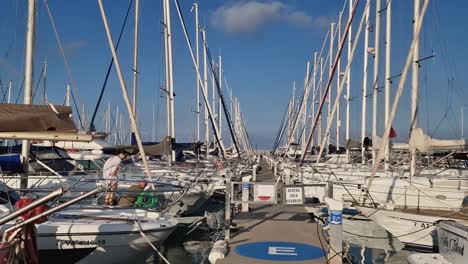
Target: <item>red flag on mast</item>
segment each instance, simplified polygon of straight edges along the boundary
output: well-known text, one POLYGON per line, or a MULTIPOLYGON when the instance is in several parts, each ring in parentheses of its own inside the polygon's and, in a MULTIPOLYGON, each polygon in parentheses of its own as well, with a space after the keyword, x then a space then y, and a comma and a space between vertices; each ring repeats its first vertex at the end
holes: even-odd
POLYGON ((393 127, 391 127, 389 134, 389 138, 396 138, 397 136, 397 135, 393 127))

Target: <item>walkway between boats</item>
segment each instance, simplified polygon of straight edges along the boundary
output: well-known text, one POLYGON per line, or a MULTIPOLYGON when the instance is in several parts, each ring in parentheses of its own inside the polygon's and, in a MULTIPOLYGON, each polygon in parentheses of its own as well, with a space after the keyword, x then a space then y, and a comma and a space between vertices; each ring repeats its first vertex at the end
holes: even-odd
MULTIPOLYGON (((313 220, 306 211, 303 205, 293 205, 271 204, 265 205, 251 204, 249 213, 241 213, 234 217, 233 223, 237 224, 238 232, 231 232, 231 239, 228 239, 229 251, 225 258, 216 262, 216 264, 256 264, 279 263, 326 263, 327 242, 323 236, 322 227, 313 220)), ((260 166, 263 169, 257 175, 257 182, 275 182, 275 178, 266 162, 261 162, 260 166)))

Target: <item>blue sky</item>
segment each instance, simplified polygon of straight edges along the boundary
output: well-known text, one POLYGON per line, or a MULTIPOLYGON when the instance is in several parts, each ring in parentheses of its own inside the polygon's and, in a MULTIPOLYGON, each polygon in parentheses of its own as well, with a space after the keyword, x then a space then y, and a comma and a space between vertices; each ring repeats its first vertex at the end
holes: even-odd
MULTIPOLYGON (((307 60, 313 60, 313 52, 319 50, 331 21, 336 21, 344 2, 335 0, 298 1, 262 0, 216 1, 200 0, 200 21, 206 26, 208 42, 213 56, 223 55, 224 75, 230 87, 239 98, 246 120, 248 130, 258 148, 270 148, 291 92, 292 81, 296 81, 301 91, 307 60)), ((433 0, 429 6, 422 33, 421 44, 421 56, 425 57, 435 53, 436 57, 423 62, 420 69, 420 125, 434 137, 461 137, 460 110, 466 99, 468 40, 466 33, 466 14, 468 3, 460 0, 447 1, 433 0)), ((49 4, 69 61, 81 104, 85 105, 88 118, 94 107, 111 56, 97 2, 93 0, 75 1, 49 0, 49 4)), ((160 97, 159 87, 164 82, 161 25, 161 1, 141 0, 141 12, 138 111, 142 133, 146 140, 151 139, 152 105, 157 109, 156 127, 158 138, 162 137, 165 130, 165 99, 160 97)), ((177 15, 172 1, 174 67, 174 84, 176 96, 176 132, 179 141, 190 141, 196 139, 195 109, 196 105, 195 74, 177 15)), ((14 81, 13 101, 16 97, 23 77, 26 12, 26 1, 4 0, 0 12, 0 79, 5 87, 9 79, 14 81)), ((48 65, 47 88, 48 100, 56 104, 63 104, 66 84, 70 82, 54 36, 51 24, 42 0, 38 0, 37 34, 35 64, 35 79, 39 77, 43 61, 47 58, 48 65)), ((407 0, 393 0, 393 22, 392 75, 400 74, 411 40, 413 3, 407 0)), ((357 139, 360 133, 363 46, 361 37, 351 74, 352 98, 356 98, 351 105, 351 137, 357 139)), ((128 89, 131 89, 131 76, 133 41, 133 18, 131 14, 119 51, 119 57, 128 89)), ((104 4, 115 39, 122 24, 129 0, 106 0, 104 4)), ((410 93, 406 88, 394 125, 397 135, 403 140, 408 137, 410 93)), ((113 69, 103 103, 111 102, 114 115, 117 104, 122 111, 124 106, 118 81, 113 69)), ((190 12, 192 2, 180 1, 192 40, 194 39, 194 14, 190 12)), ((383 75, 383 39, 385 31, 385 13, 382 18, 381 71, 383 75)), ((383 125, 383 109, 379 109, 379 128, 381 133, 383 125)), ((392 86, 392 97, 399 81, 395 80, 392 86)), ((375 8, 372 3, 371 21, 373 25, 375 8)), ((371 115, 369 111, 368 120, 368 132, 371 127, 371 115)), ((358 21, 362 12, 364 0, 357 14, 358 21)), ((374 33, 370 32, 370 45, 373 45, 374 33)), ((379 93, 379 101, 383 101, 383 93, 379 93)), ((370 58, 370 70, 374 66, 370 58)), ((355 20, 354 33, 358 26, 355 20)), ((372 99, 368 98, 368 109, 372 99)))

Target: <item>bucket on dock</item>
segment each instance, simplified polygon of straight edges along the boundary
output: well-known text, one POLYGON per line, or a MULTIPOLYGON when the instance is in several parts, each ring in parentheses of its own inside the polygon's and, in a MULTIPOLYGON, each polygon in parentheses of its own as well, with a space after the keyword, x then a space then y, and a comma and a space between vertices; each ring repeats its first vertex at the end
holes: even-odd
POLYGON ((208 257, 209 262, 212 264, 217 263, 215 262, 219 259, 223 259, 225 256, 227 252, 227 242, 224 240, 219 240, 214 243, 212 248, 208 257))

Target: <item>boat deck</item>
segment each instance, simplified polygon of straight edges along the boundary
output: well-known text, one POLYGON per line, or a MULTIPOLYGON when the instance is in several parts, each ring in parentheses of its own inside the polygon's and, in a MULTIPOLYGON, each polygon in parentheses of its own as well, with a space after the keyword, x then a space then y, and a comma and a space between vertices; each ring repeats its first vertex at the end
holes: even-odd
MULTIPOLYGON (((312 220, 303 206, 279 205, 251 205, 249 213, 241 213, 232 220, 238 227, 238 232, 231 232, 231 238, 228 242, 229 247, 229 251, 225 258, 216 262, 216 264, 256 264, 279 263, 326 263, 325 252, 328 250, 327 243, 322 234, 322 227, 312 220)), ((257 181, 266 182, 273 182, 275 179, 269 167, 266 163, 261 163, 262 172, 257 175, 257 181)))

